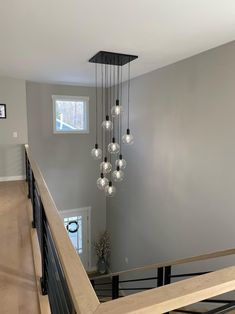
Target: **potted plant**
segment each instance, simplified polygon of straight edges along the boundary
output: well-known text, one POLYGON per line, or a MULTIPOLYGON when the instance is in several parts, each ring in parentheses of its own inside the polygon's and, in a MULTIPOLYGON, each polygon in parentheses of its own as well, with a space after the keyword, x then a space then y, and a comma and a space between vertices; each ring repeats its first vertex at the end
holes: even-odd
POLYGON ((108 269, 109 260, 111 251, 111 247, 110 236, 108 232, 106 231, 103 233, 102 233, 98 241, 94 243, 94 246, 98 260, 97 266, 99 274, 103 274, 107 273, 108 269))

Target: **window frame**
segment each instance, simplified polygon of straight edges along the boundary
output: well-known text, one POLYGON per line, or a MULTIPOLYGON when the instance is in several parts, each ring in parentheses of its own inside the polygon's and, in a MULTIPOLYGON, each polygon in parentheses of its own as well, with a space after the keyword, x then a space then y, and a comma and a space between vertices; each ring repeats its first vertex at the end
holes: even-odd
POLYGON ((53 107, 53 133, 56 134, 89 134, 89 97, 85 96, 75 96, 57 95, 52 95, 53 107), (77 129, 70 131, 61 131, 63 130, 58 131, 56 128, 56 101, 76 101, 74 102, 83 101, 85 104, 85 121, 86 129, 82 130, 75 130, 77 129))

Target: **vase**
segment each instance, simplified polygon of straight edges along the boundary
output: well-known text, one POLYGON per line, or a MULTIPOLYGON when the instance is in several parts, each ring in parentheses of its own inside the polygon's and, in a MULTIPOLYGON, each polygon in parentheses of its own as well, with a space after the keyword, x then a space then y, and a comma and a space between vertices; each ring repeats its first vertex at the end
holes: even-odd
POLYGON ((100 274, 105 274, 107 271, 107 265, 106 261, 104 257, 100 257, 102 258, 99 258, 97 265, 98 271, 100 274))

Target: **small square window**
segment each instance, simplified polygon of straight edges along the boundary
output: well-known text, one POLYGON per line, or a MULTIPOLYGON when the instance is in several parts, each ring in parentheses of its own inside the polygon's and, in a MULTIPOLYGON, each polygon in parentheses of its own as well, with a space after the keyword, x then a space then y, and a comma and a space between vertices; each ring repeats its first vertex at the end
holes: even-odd
POLYGON ((60 96, 54 95, 52 96, 53 102, 53 129, 54 133, 89 133, 89 98, 87 97, 60 96))

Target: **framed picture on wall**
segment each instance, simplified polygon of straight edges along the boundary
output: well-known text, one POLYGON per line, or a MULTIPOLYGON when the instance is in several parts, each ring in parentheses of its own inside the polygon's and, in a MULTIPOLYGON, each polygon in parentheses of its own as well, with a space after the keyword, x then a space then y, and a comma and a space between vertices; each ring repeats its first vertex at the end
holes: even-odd
POLYGON ((0 119, 6 119, 6 104, 0 104, 0 119))

